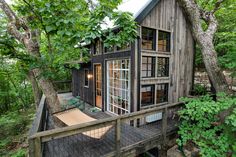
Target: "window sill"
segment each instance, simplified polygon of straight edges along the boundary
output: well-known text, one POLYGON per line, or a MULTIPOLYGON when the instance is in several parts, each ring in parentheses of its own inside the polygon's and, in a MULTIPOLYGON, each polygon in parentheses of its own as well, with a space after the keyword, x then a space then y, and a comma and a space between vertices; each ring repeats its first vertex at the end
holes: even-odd
POLYGON ((89 86, 84 86, 84 88, 89 88, 89 86))

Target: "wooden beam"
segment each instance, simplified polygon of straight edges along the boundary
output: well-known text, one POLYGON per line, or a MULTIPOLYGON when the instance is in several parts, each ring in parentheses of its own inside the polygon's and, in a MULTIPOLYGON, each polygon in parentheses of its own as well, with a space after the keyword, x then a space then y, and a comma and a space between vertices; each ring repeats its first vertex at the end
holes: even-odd
POLYGON ((120 147, 121 137, 121 122, 119 118, 116 120, 116 133, 115 131, 116 135, 116 142, 115 140, 116 144, 116 156, 120 157, 118 156, 120 156, 120 149, 121 145, 120 147))

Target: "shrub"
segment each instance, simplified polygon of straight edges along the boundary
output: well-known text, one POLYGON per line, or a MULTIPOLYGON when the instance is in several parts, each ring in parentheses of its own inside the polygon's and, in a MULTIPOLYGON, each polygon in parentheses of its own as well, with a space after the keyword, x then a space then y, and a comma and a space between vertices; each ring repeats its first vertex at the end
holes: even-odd
POLYGON ((236 98, 229 97, 224 94, 217 94, 218 101, 213 101, 211 97, 208 95, 193 99, 187 98, 181 98, 186 104, 185 109, 178 112, 182 120, 179 129, 178 133, 180 137, 177 141, 178 145, 182 146, 191 141, 197 145, 200 149, 200 154, 204 157, 221 157, 226 156, 230 152, 236 152, 236 109, 235 110, 236 102, 236 98), (215 125, 214 126, 215 122, 219 122, 219 118, 218 114, 223 111, 231 107, 233 109, 230 114, 225 120, 224 123, 219 123, 219 125, 215 125))

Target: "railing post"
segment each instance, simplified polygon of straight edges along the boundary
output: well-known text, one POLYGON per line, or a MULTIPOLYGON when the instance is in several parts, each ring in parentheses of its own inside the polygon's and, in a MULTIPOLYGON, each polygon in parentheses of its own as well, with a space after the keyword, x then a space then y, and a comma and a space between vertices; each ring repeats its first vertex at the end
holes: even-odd
POLYGON ((121 133, 121 121, 119 117, 116 121, 116 129, 115 134, 116 132, 115 137, 116 135, 115 139, 116 137, 116 142, 115 140, 116 144, 115 142, 116 146, 116 155, 119 156, 120 156, 120 147, 121 133))
POLYGON ((40 137, 35 137, 37 138, 31 138, 28 140, 29 144, 29 157, 42 157, 42 152, 41 141, 40 137))
POLYGON ((167 108, 166 106, 163 112, 162 119, 162 132, 163 140, 164 144, 166 144, 166 140, 167 128, 167 117, 168 111, 167 113, 167 108))

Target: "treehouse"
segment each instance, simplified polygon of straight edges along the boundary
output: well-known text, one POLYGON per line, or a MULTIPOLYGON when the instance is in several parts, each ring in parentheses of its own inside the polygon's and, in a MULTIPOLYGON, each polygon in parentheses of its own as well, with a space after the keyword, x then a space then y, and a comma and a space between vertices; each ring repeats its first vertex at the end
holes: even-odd
MULTIPOLYGON (((194 42, 189 25, 185 18, 184 14, 176 0, 143 0, 138 3, 134 0, 130 0, 119 6, 120 10, 132 12, 135 20, 138 24, 138 38, 133 42, 128 42, 129 44, 119 47, 115 45, 109 48, 105 48, 101 40, 95 40, 92 45, 86 45, 90 50, 91 57, 89 62, 78 62, 80 69, 72 69, 72 96, 78 97, 89 106, 95 107, 102 111, 94 113, 87 110, 82 111, 76 110, 66 111, 66 113, 73 112, 73 115, 79 115, 89 120, 85 123, 78 122, 74 125, 67 124, 67 126, 62 128, 50 128, 50 116, 45 106, 46 102, 43 96, 38 110, 37 115, 30 133, 29 144, 29 152, 30 156, 130 156, 136 156, 154 148, 161 150, 162 146, 167 144, 176 135, 177 125, 179 121, 177 114, 177 110, 181 109, 182 103, 178 102, 179 98, 188 95, 192 88, 193 84, 194 42)), ((63 121, 64 113, 57 113, 57 117, 63 121)))
POLYGON ((188 95, 193 85, 193 69, 194 47, 194 41, 187 22, 182 11, 177 3, 173 0, 143 0, 143 4, 139 6, 128 4, 133 2, 129 1, 119 7, 122 10, 129 11, 133 11, 135 21, 139 24, 138 37, 135 42, 119 47, 115 46, 108 48, 104 47, 102 41, 96 40, 93 44, 89 46, 92 60, 86 63, 81 62, 80 70, 72 69, 73 77, 73 95, 78 96, 86 102, 114 115, 121 115, 149 108, 177 102, 180 97, 188 95), (135 9, 129 9, 133 7, 135 9))

